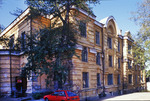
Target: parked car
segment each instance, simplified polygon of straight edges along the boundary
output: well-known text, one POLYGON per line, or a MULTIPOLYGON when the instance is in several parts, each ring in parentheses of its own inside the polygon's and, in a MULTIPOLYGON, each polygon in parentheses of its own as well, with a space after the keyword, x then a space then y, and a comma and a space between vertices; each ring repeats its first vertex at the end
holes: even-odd
POLYGON ((77 94, 74 93, 68 90, 58 90, 53 93, 49 95, 45 95, 43 99, 46 101, 80 101, 79 95, 78 97, 77 94))

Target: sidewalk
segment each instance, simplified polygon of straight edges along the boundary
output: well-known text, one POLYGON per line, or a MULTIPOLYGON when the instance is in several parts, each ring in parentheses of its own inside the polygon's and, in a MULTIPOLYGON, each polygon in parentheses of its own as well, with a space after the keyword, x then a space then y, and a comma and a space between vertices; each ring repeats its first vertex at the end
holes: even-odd
POLYGON ((129 101, 134 101, 132 100, 137 101, 137 100, 144 101, 150 101, 150 92, 135 92, 133 93, 125 94, 118 96, 113 96, 109 98, 105 99, 106 98, 97 100, 98 101, 118 101, 122 100, 129 101))
POLYGON ((21 97, 17 98, 7 97, 2 97, 1 99, 0 97, 0 101, 44 101, 44 99, 43 98, 36 100, 31 97, 21 97))

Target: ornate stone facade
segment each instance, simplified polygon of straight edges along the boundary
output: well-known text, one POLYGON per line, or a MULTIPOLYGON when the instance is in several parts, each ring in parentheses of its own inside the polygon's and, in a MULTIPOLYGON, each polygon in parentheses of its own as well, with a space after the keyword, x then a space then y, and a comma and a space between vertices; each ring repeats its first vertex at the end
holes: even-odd
MULTIPOLYGON (((73 68, 71 71, 71 78, 74 86, 72 90, 77 90, 81 91, 79 95, 83 97, 86 96, 96 96, 104 91, 108 95, 121 94, 131 91, 131 92, 136 91, 141 89, 141 87, 145 88, 145 74, 142 70, 139 65, 134 67, 134 62, 132 52, 133 43, 134 41, 131 36, 130 32, 126 32, 124 36, 118 27, 116 22, 113 16, 108 17, 103 19, 99 22, 95 20, 95 16, 89 16, 89 20, 86 24, 86 37, 79 37, 76 52, 80 58, 73 56, 72 60, 73 64, 73 68), (84 62, 83 55, 87 55, 87 60, 84 62), (127 51, 132 50, 129 52, 127 51)), ((13 89, 15 89, 15 76, 19 76, 21 67, 26 64, 27 58, 23 53, 15 53, 10 55, 9 50, 5 50, 5 47, 1 43, 0 60, 0 88, 1 94, 10 94, 13 89), (10 76, 10 67, 12 72, 10 76), (10 61, 10 57, 12 58, 10 61), (11 62, 11 67, 10 65, 11 62)), ((29 9, 27 9, 4 30, 0 35, 0 36, 5 35, 10 36, 14 35, 15 39, 20 36, 24 32, 29 33, 32 27, 33 31, 41 27, 37 24, 32 24, 31 20, 26 19, 29 13, 29 9)), ((34 91, 36 85, 41 88, 45 88, 45 76, 41 76, 36 80, 38 81, 28 80, 27 85, 27 93, 30 93, 34 91)), ((48 22, 52 21, 51 19, 43 17, 39 19, 34 21, 40 22, 40 26, 42 24, 48 26, 48 22)), ((78 19, 82 20, 86 19, 88 15, 85 11, 80 10, 78 17, 78 19)))

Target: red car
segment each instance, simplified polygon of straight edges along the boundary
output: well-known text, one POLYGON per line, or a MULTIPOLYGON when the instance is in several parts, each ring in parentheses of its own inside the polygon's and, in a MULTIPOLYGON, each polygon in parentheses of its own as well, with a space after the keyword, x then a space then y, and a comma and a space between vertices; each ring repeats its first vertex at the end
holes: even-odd
POLYGON ((49 95, 45 95, 43 99, 46 101, 80 101, 79 95, 78 97, 77 94, 74 93, 68 90, 58 90, 53 93, 49 95))

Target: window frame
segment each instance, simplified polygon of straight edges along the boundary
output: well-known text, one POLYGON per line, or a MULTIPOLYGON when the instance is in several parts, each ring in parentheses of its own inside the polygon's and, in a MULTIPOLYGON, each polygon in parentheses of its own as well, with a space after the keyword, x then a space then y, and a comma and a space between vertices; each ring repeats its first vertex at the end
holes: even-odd
POLYGON ((131 69, 132 67, 132 60, 128 59, 128 69, 131 69))
POLYGON ((135 75, 135 84, 139 83, 138 82, 138 77, 139 76, 135 75))
POLYGON ((113 74, 108 74, 107 77, 107 82, 108 80, 107 84, 109 85, 113 85, 113 74))
POLYGON ((120 85, 121 83, 120 73, 119 75, 118 73, 117 78, 117 84, 120 85))
POLYGON ((112 55, 109 55, 109 59, 108 57, 109 61, 108 59, 109 63, 109 67, 113 67, 113 59, 112 55))
POLYGON ((108 36, 107 40, 107 44, 109 49, 112 49, 112 38, 108 36))
POLYGON ((118 52, 120 52, 120 41, 118 39, 118 52))
POLYGON ((132 52, 132 47, 129 43, 128 45, 128 54, 131 54, 132 52))
POLYGON ((21 50, 24 51, 25 50, 26 40, 26 36, 25 31, 21 33, 21 41, 22 39, 21 44, 21 50))
POLYGON ((14 49, 14 47, 15 35, 13 33, 10 37, 9 43, 9 47, 10 49, 14 49), (12 40, 12 44, 11 42, 12 40), (10 46, 11 45, 13 46, 10 46))
POLYGON ((89 73, 87 72, 82 72, 82 78, 83 84, 83 88, 89 88, 89 73))
POLYGON ((131 84, 133 83, 132 78, 133 80, 132 74, 129 74, 128 77, 128 83, 131 84))
POLYGON ((97 73, 97 87, 101 86, 101 78, 100 73, 97 73))
POLYGON ((97 52, 96 59, 96 63, 97 65, 101 65, 101 61, 100 52, 97 52))
POLYGON ((82 55, 81 53, 82 57, 82 61, 84 62, 88 62, 88 48, 87 47, 83 47, 82 50, 82 55))
POLYGON ((118 69, 122 68, 121 67, 121 58, 118 58, 118 69))
POLYGON ((137 63, 135 66, 135 70, 137 71, 137 63))
POLYGON ((100 45, 100 32, 96 31, 95 34, 95 40, 97 45, 100 45))
POLYGON ((80 30, 80 34, 81 36, 86 38, 87 36, 87 30, 86 32, 87 28, 87 24, 85 22, 81 21, 80 22, 79 28, 80 30))

